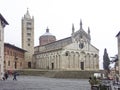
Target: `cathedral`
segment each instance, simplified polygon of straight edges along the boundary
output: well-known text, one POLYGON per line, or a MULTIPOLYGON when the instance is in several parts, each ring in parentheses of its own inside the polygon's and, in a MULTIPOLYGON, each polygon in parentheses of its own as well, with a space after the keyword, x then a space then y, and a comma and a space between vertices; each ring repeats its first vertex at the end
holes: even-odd
POLYGON ((74 25, 72 25, 72 30, 71 28, 72 33, 70 37, 67 37, 60 40, 56 40, 56 37, 50 33, 49 27, 48 29, 47 27, 45 34, 41 35, 39 39, 39 46, 34 47, 33 62, 33 67, 37 69, 52 70, 99 70, 99 51, 96 47, 91 44, 91 38, 90 31, 89 27, 87 32, 85 32, 82 26, 82 21, 80 21, 80 26, 79 30, 75 31, 74 25))

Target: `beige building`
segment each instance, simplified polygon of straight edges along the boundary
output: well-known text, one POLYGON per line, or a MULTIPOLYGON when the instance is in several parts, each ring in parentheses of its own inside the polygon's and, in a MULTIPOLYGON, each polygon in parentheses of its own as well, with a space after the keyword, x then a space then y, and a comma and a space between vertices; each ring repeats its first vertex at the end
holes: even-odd
POLYGON ((34 17, 31 18, 31 17, 28 10, 27 11, 27 12, 22 19, 22 35, 21 33, 22 37, 22 48, 27 51, 25 54, 25 68, 31 68, 32 66, 32 57, 34 53, 34 17))
POLYGON ((8 26, 8 23, 2 15, 0 13, 0 78, 2 78, 4 74, 4 28, 7 24, 8 26))
MULTIPOLYGON (((71 36, 63 39, 52 42, 49 42, 43 45, 44 44, 39 44, 41 45, 37 46, 34 48, 35 50, 33 58, 34 60, 34 68, 40 69, 44 69, 61 70, 98 70, 99 68, 99 51, 96 47, 91 44, 91 39, 90 30, 88 27, 88 32, 86 33, 82 27, 82 20, 80 23, 80 28, 79 30, 75 32, 74 25, 72 27, 72 32, 71 36)), ((46 32, 44 36, 43 34, 42 37, 53 37, 55 36, 48 33, 50 32, 46 32)), ((49 40, 50 39, 46 39, 45 41, 49 40)))

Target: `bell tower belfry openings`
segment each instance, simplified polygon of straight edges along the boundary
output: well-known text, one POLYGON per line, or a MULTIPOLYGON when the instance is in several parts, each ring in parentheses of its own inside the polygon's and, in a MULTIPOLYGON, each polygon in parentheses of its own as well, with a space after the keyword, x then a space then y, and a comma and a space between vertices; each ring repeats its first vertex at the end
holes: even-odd
POLYGON ((22 48, 27 51, 25 54, 25 60, 24 67, 27 68, 31 68, 32 66, 32 57, 34 53, 34 17, 33 16, 31 17, 29 13, 28 8, 27 11, 25 15, 24 16, 21 21, 22 27, 22 48))

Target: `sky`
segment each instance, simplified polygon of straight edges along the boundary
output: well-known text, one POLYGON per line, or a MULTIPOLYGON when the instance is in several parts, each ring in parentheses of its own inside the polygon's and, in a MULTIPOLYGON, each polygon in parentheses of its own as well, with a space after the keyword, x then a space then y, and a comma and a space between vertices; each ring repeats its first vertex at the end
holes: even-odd
POLYGON ((89 26, 90 28, 91 40, 91 44, 95 46, 95 47, 99 49, 100 68, 102 68, 102 65, 104 50, 106 47, 109 57, 115 56, 118 52, 117 47, 117 41, 116 34, 119 32, 120 28, 120 1, 118 0, 0 0, 0 12, 8 22, 10 24, 9 25, 5 27, 4 34, 4 41, 8 43, 13 44, 19 47, 21 47, 21 20, 25 13, 26 14, 28 8, 30 15, 35 17, 34 18, 35 22, 34 23, 34 29, 35 35, 34 33, 35 46, 39 45, 39 37, 45 33, 47 26, 50 30, 50 34, 51 33, 56 36, 57 40, 58 40, 71 36, 72 30, 72 24, 74 24, 75 30, 75 31, 79 30, 80 26, 80 20, 82 20, 83 25, 83 29, 87 32, 89 26))

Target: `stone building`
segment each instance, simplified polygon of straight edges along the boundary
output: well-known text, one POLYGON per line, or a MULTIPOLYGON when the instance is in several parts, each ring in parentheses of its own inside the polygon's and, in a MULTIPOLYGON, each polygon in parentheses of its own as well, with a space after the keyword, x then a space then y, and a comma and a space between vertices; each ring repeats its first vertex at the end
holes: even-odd
POLYGON ((4 65, 4 69, 7 70, 12 70, 10 71, 17 70, 25 68, 24 67, 25 58, 24 55, 26 51, 20 48, 15 46, 8 43, 4 43, 4 60, 5 58, 4 65))
POLYGON ((32 66, 32 57, 34 53, 34 17, 31 18, 31 17, 28 10, 27 11, 27 12, 22 19, 22 35, 21 33, 22 37, 22 48, 27 51, 25 54, 25 68, 31 68, 32 66))
POLYGON ((8 26, 8 23, 2 15, 0 13, 0 78, 2 78, 4 74, 4 29, 7 24, 8 26))
POLYGON ((118 66, 119 76, 120 74, 120 30, 119 33, 115 36, 117 37, 118 49, 118 66))
MULTIPOLYGON (((75 32, 74 24, 72 27, 72 32, 71 36, 60 40, 55 41, 50 43, 50 42, 43 45, 39 44, 41 45, 37 46, 34 48, 35 50, 33 57, 34 63, 34 67, 38 69, 38 68, 43 69, 61 70, 98 70, 99 68, 99 51, 96 47, 91 44, 91 39, 90 30, 88 27, 88 33, 86 33, 82 27, 82 21, 80 21, 80 28, 79 30, 75 32)), ((48 35, 47 35, 43 37, 48 37, 48 35)))

